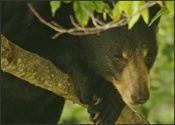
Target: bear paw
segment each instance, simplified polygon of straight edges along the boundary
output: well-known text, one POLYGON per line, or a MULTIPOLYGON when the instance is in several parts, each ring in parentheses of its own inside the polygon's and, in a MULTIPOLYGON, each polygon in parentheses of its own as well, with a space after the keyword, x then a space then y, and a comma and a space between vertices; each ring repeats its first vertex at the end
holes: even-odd
POLYGON ((101 96, 94 95, 92 101, 92 103, 88 105, 88 112, 90 113, 90 117, 92 121, 96 124, 100 124, 111 123, 109 124, 115 123, 115 122, 119 116, 125 104, 124 103, 120 97, 119 99, 120 95, 113 93, 105 92, 109 94, 106 94, 100 97, 101 96))

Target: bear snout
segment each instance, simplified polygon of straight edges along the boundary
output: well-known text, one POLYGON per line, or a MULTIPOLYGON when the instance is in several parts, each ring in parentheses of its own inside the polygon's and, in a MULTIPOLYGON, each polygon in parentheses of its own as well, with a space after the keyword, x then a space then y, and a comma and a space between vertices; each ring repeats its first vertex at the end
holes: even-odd
POLYGON ((136 94, 133 94, 131 97, 131 98, 133 102, 133 103, 138 104, 144 104, 149 98, 149 93, 140 93, 136 94))

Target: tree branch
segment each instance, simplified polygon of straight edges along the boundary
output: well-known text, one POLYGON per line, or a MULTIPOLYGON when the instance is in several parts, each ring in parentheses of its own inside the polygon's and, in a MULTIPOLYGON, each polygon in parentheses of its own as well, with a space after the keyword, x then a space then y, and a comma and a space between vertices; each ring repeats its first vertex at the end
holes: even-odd
POLYGON ((116 27, 120 27, 125 25, 129 22, 127 21, 130 20, 139 13, 146 9, 151 7, 155 5, 156 3, 157 5, 157 1, 148 1, 146 4, 141 7, 138 11, 126 18, 124 18, 114 23, 112 22, 105 24, 101 21, 96 18, 91 14, 89 14, 91 18, 94 25, 94 27, 81 27, 77 24, 75 22, 75 20, 74 22, 72 15, 70 19, 72 23, 75 27, 73 28, 68 29, 64 28, 61 29, 51 23, 48 22, 39 15, 39 14, 30 3, 27 4, 30 9, 37 18, 44 24, 56 31, 58 32, 51 38, 54 39, 61 35, 62 34, 69 33, 67 34, 76 35, 82 35, 93 34, 97 34, 102 31, 112 28, 116 27), (101 24, 103 25, 98 25, 97 22, 101 24))
MULTIPOLYGON (((81 105, 85 107, 87 107, 87 106, 80 103, 77 96, 75 92, 75 89, 73 85, 69 76, 61 71, 49 61, 37 55, 38 54, 31 53, 19 47, 12 43, 6 38, 2 35, 1 36, 2 47, 1 50, 1 67, 3 71, 3 72, 7 72, 12 74, 17 77, 29 82, 30 83, 53 92, 60 96, 64 97, 64 98, 72 101, 81 105)), ((127 106, 126 105, 116 123, 121 124, 128 124, 126 123, 135 124, 148 124, 148 122, 144 117, 127 106)))

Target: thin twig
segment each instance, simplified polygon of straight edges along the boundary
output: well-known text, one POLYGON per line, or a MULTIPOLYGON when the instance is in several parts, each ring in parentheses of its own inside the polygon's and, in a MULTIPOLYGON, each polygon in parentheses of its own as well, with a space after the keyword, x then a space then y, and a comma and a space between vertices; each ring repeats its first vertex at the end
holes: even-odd
POLYGON ((103 26, 107 24, 98 19, 98 17, 95 18, 95 19, 97 23, 103 26))
POLYGON ((53 20, 52 19, 51 24, 52 24, 58 28, 62 29, 66 29, 63 27, 59 24, 53 20))
POLYGON ((99 26, 97 23, 97 21, 93 14, 90 15, 92 21, 94 25, 94 26, 98 28, 99 26))
POLYGON ((36 11, 31 4, 32 3, 27 3, 28 6, 33 13, 42 23, 55 30, 56 31, 61 32, 63 31, 59 29, 50 23, 44 20, 36 11))
POLYGON ((82 29, 81 28, 77 23, 76 24, 72 15, 70 15, 70 20, 74 27, 78 29, 82 29))
POLYGON ((73 18, 74 17, 70 15, 70 19, 72 24, 73 24, 74 28, 67 29, 63 28, 58 28, 57 26, 53 25, 42 18, 36 11, 30 3, 28 3, 28 5, 31 10, 38 19, 43 23, 49 27, 53 29, 58 32, 52 37, 54 39, 61 35, 62 34, 67 33, 73 35, 80 35, 95 34, 100 32, 111 28, 123 26, 127 24, 129 20, 130 20, 139 13, 146 9, 151 7, 155 5, 156 4, 158 3, 155 1, 150 1, 148 2, 144 5, 135 13, 130 16, 127 17, 122 19, 117 22, 113 23, 114 22, 110 22, 106 24, 105 24, 93 16, 92 15, 90 16, 92 20, 94 25, 96 26, 94 27, 81 27, 77 24, 75 22, 73 18), (99 25, 96 23, 102 24, 104 25, 99 25))

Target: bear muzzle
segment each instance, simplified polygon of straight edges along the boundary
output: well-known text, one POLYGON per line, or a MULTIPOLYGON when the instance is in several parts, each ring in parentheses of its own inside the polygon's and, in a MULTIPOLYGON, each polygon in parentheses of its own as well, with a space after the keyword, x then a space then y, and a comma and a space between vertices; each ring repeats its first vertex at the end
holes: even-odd
POLYGON ((149 93, 140 93, 136 94, 133 94, 131 97, 132 100, 134 104, 144 104, 149 98, 149 93))

